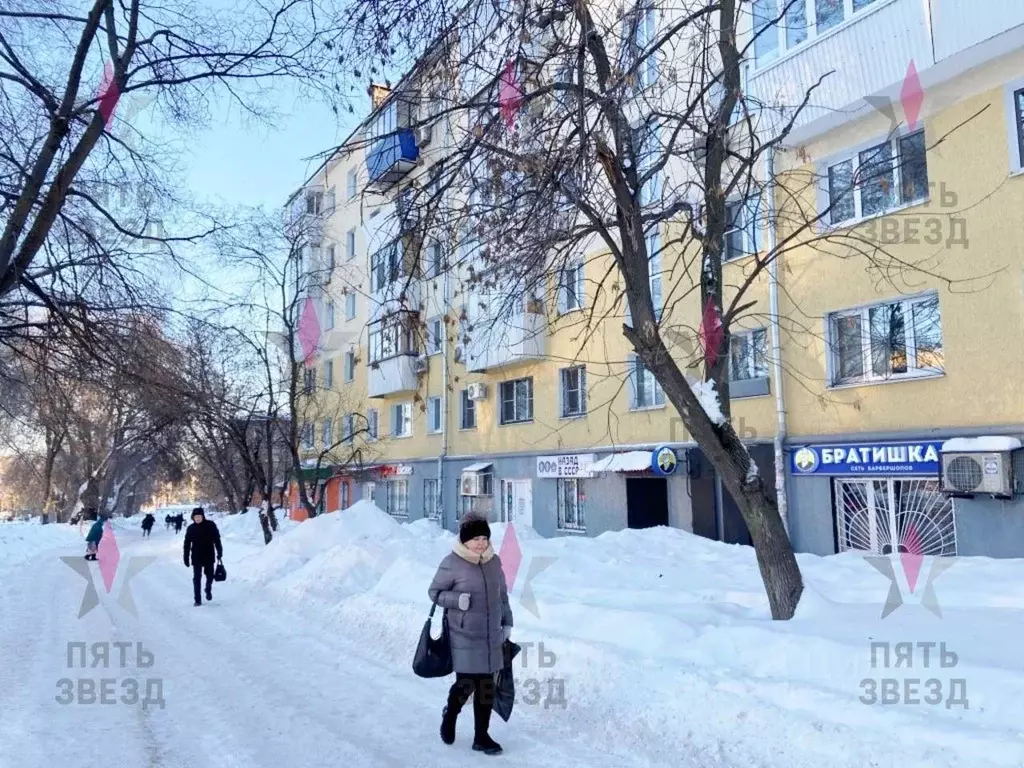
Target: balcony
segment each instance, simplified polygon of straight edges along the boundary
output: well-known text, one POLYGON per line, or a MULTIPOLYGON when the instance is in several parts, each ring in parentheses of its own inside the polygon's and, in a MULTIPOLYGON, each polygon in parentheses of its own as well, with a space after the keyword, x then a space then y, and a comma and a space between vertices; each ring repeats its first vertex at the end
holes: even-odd
POLYGON ((375 367, 371 363, 368 373, 368 397, 377 398, 407 392, 415 391, 418 387, 418 377, 415 369, 417 356, 413 354, 401 354, 378 362, 375 367))
POLYGON ((371 183, 379 185, 389 185, 398 181, 416 165, 420 155, 414 132, 408 128, 401 128, 396 131, 377 140, 370 149, 366 159, 369 179, 371 183))
MULTIPOLYGON (((752 103, 761 103, 770 108, 799 105, 811 88, 823 78, 794 127, 789 141, 805 142, 846 122, 895 105, 896 119, 904 121, 900 92, 912 61, 925 90, 1013 49, 1014 29, 1024 24, 1024 5, 1017 0, 989 0, 980 3, 967 0, 876 0, 851 13, 852 5, 847 4, 845 18, 833 27, 819 32, 809 21, 807 39, 790 44, 788 30, 779 30, 777 51, 771 61, 752 65, 746 90, 752 103)), ((814 3, 808 1, 808 21, 814 3)), ((785 120, 792 118, 787 109, 785 120)))
POLYGON ((546 355, 548 332, 547 317, 540 313, 527 312, 490 321, 476 322, 467 351, 466 364, 469 372, 480 372, 542 358, 546 355))

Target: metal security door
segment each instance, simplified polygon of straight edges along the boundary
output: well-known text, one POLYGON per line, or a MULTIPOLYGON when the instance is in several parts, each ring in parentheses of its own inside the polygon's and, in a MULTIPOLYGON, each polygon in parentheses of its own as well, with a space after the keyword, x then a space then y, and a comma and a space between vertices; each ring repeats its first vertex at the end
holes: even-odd
POLYGON ((907 552, 932 556, 954 556, 957 552, 955 520, 951 499, 941 492, 938 481, 921 479, 897 480, 855 480, 837 479, 834 484, 839 551, 855 550, 884 554, 907 552))

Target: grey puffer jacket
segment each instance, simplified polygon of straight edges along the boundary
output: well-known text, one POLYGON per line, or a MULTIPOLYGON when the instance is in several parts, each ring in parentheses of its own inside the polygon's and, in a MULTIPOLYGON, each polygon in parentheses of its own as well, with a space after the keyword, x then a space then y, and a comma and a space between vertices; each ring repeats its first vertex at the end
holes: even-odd
POLYGON ((454 669, 456 673, 483 674, 499 672, 503 665, 502 647, 504 639, 503 627, 514 625, 506 582, 499 557, 489 547, 482 558, 457 541, 455 550, 443 559, 428 590, 429 598, 447 611, 454 669), (459 595, 467 592, 471 597, 468 611, 459 610, 459 595))

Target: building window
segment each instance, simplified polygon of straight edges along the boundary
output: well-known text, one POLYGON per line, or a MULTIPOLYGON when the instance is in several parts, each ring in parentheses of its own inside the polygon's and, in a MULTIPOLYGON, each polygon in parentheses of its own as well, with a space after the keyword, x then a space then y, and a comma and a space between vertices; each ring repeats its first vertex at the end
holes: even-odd
POLYGON ((403 275, 401 247, 395 242, 375 252, 371 258, 371 287, 373 291, 377 292, 398 281, 403 275))
POLYGON ((323 372, 324 389, 331 389, 333 385, 333 360, 329 360, 325 362, 323 372))
POLYGON ((586 373, 584 365, 560 369, 561 417, 574 417, 586 414, 586 373))
POLYGON ((767 344, 767 333, 764 328, 751 331, 736 333, 731 336, 730 343, 729 376, 730 381, 743 381, 768 377, 767 344))
POLYGON ((475 401, 470 398, 468 390, 464 389, 461 392, 461 408, 460 429, 475 429, 476 425, 475 401))
POLYGON ((442 350, 442 341, 443 337, 442 322, 441 318, 433 318, 427 322, 427 355, 439 354, 442 350))
POLYGON ((356 255, 356 229, 350 229, 346 234, 346 256, 348 260, 353 260, 356 255))
POLYGON ((391 413, 392 417, 392 436, 397 437, 407 437, 412 435, 412 407, 411 403, 393 404, 391 413))
POLYGON ((1019 170, 1024 169, 1024 87, 1013 92, 1014 135, 1016 142, 1015 150, 1017 154, 1017 161, 1015 164, 1015 170, 1019 170))
POLYGON ((882 214, 902 206, 925 200, 928 196, 928 180, 924 131, 918 132, 870 147, 847 159, 829 166, 827 174, 829 221, 834 225, 882 214))
POLYGON ((727 261, 758 252, 760 248, 759 197, 754 197, 749 200, 726 203, 726 224, 723 253, 723 260, 727 261))
POLYGON ((424 479, 423 484, 424 517, 441 522, 441 502, 438 479, 424 479))
POLYGON ((358 182, 356 169, 350 169, 347 174, 347 196, 349 200, 354 199, 358 192, 358 182))
POLYGON ((376 409, 370 409, 367 413, 367 439, 374 440, 378 439, 378 433, 379 411, 376 409))
POLYGON ((313 394, 316 390, 316 370, 313 368, 303 368, 303 389, 305 394, 313 394))
POLYGON ((324 195, 322 191, 316 191, 314 192, 308 192, 305 199, 306 205, 306 213, 310 215, 320 215, 323 209, 323 201, 324 195))
POLYGON ((347 509, 350 504, 350 485, 346 482, 342 482, 340 485, 340 509, 347 509))
POLYGON ((330 277, 330 273, 332 273, 336 266, 335 247, 333 244, 327 247, 326 252, 326 267, 328 271, 328 277, 330 277))
POLYGON ((661 406, 665 404, 665 395, 660 385, 652 372, 646 369, 639 357, 633 355, 631 363, 630 381, 632 390, 631 409, 640 409, 661 406))
POLYGON ((303 425, 301 432, 301 437, 302 447, 307 450, 314 448, 314 427, 312 423, 307 423, 303 425))
POLYGON ((402 518, 408 517, 408 480, 404 479, 387 480, 386 487, 386 510, 389 515, 402 518))
POLYGON ((327 448, 333 445, 333 424, 332 419, 325 419, 322 423, 322 442, 325 448, 327 448))
POLYGON ((443 274, 444 269, 443 254, 441 244, 435 241, 429 244, 427 249, 428 261, 431 276, 437 277, 443 274))
POLYGON ((442 400, 440 396, 435 396, 428 399, 427 407, 428 425, 428 431, 432 433, 439 433, 442 429, 442 400))
POLYGON ((327 301, 325 307, 325 330, 332 330, 335 325, 335 306, 333 301, 327 301))
POLYGON ((635 82, 637 90, 652 85, 657 77, 657 54, 651 49, 655 41, 656 15, 654 7, 645 7, 630 13, 623 18, 622 38, 624 41, 622 65, 624 70, 629 70, 636 66, 636 78, 635 82))
POLYGON ((559 530, 574 531, 585 531, 585 522, 583 481, 576 478, 558 478, 557 483, 557 526, 559 530))
POLYGON ((355 374, 356 358, 355 352, 351 351, 345 352, 344 363, 344 370, 345 382, 353 382, 355 374))
POLYGON ((583 308, 584 298, 583 263, 576 262, 563 269, 560 277, 559 300, 559 312, 564 313, 583 308))
POLYGON ((878 304, 847 312, 834 313, 828 317, 831 353, 831 383, 835 385, 916 377, 940 374, 944 369, 941 323, 938 298, 933 296, 878 304))
POLYGON ((753 11, 753 31, 757 36, 754 43, 755 59, 760 66, 766 65, 777 59, 781 53, 792 49, 831 30, 855 14, 872 5, 877 0, 754 0, 753 11), (781 18, 783 8, 786 16, 781 18))
POLYGON ((356 296, 353 290, 346 295, 346 319, 351 320, 355 318, 356 314, 356 296))
POLYGON ((354 439, 354 434, 355 430, 354 425, 355 420, 353 414, 346 414, 343 418, 343 431, 342 440, 347 443, 352 443, 354 439))
POLYGON ((519 423, 533 421, 533 381, 532 376, 516 380, 500 383, 501 424, 519 423))
POLYGON ((656 318, 660 321, 664 309, 663 304, 661 258, 660 233, 656 230, 647 236, 650 288, 652 303, 656 318))

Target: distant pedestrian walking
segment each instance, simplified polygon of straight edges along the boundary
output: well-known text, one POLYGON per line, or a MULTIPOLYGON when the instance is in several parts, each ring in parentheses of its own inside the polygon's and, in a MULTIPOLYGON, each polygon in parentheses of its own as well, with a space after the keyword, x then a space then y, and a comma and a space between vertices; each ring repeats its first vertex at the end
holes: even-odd
MULTIPOLYGON (((85 557, 86 560, 93 561, 97 560, 98 547, 104 532, 104 526, 108 516, 100 512, 97 516, 86 537, 87 551, 85 557)), ((94 510, 89 511, 94 513, 94 510)))
POLYGON ((165 515, 165 519, 166 529, 170 530, 172 526, 172 519, 170 514, 166 514, 168 515, 165 515))
POLYGON ((155 523, 155 517, 151 513, 147 513, 142 521, 143 536, 148 537, 151 535, 152 529, 155 523))
POLYGON ((182 513, 178 513, 177 515, 172 518, 175 528, 175 533, 180 533, 182 528, 184 524, 184 519, 182 513))
POLYGON ((456 680, 449 691, 447 705, 443 710, 440 736, 446 744, 454 743, 457 717, 471 696, 474 700, 474 736, 472 748, 490 755, 501 753, 502 747, 489 736, 489 727, 495 692, 495 676, 504 666, 503 644, 510 634, 513 621, 506 582, 500 560, 490 544, 490 529, 487 520, 470 515, 463 519, 454 551, 443 559, 428 590, 429 599, 445 610, 448 617, 451 651, 456 680))
POLYGON ((193 569, 194 606, 201 606, 201 581, 204 574, 206 578, 205 595, 207 601, 212 601, 212 587, 215 561, 221 561, 223 552, 219 529, 213 521, 206 519, 203 507, 196 507, 192 513, 193 523, 187 527, 184 542, 184 563, 187 568, 190 564, 193 569))

